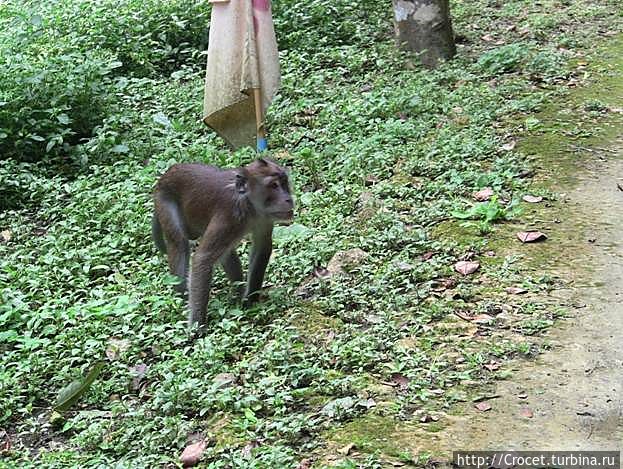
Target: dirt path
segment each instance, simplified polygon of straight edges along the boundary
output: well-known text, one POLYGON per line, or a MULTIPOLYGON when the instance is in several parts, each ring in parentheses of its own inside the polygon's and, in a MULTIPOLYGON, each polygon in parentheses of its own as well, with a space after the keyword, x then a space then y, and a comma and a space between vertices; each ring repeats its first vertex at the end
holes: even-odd
POLYGON ((569 234, 558 257, 553 263, 570 267, 572 279, 568 289, 553 291, 552 295, 568 306, 572 317, 550 333, 553 348, 535 361, 517 363, 511 379, 499 383, 497 393, 500 397, 490 401, 493 409, 481 413, 473 409, 448 428, 443 439, 448 450, 621 450, 623 444, 623 192, 617 189, 618 178, 623 178, 623 142, 619 141, 613 150, 582 155, 592 160, 575 185, 566 195, 566 203, 556 232, 569 234), (534 413, 532 418, 522 414, 522 409, 529 409, 534 413))

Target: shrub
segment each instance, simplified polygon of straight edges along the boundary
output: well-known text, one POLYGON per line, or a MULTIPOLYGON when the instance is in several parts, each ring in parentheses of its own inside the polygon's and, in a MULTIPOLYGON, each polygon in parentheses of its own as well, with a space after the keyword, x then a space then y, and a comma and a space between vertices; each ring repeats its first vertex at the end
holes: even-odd
POLYGON ((486 52, 478 59, 478 64, 484 72, 493 75, 517 71, 527 56, 529 52, 523 44, 511 44, 502 46, 486 52))
POLYGON ((68 52, 61 55, 48 55, 43 52, 38 56, 33 49, 0 61, 0 74, 3 78, 0 82, 0 155, 20 161, 38 162, 47 155, 53 158, 65 154, 81 139, 90 137, 94 127, 100 123, 111 100, 108 90, 110 72, 118 64, 96 52, 68 52))
POLYGON ((371 43, 385 37, 391 33, 391 23, 389 5, 384 2, 369 0, 358 1, 350 0, 338 0, 334 1, 318 0, 311 0, 303 2, 299 0, 282 0, 273 2, 272 7, 275 26, 280 49, 295 49, 300 52, 317 52, 320 47, 371 43))
POLYGON ((53 178, 48 179, 45 175, 41 174, 41 170, 35 165, 27 163, 22 163, 12 160, 0 160, 0 212, 6 210, 12 209, 33 204, 37 204, 48 194, 55 183, 53 178))
POLYGON ((49 15, 49 22, 57 37, 71 36, 75 45, 83 50, 88 50, 94 47, 112 52, 121 63, 118 73, 139 76, 167 75, 185 65, 201 68, 205 66, 205 59, 199 55, 207 47, 210 10, 208 0, 102 0, 95 2, 88 0, 62 0, 54 3, 49 15))

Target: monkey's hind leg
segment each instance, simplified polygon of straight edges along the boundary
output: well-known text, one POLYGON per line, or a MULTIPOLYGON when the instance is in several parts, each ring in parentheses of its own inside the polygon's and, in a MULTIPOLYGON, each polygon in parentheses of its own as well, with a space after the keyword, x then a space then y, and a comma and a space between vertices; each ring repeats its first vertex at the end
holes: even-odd
POLYGON ((165 197, 160 197, 157 201, 156 210, 158 223, 166 241, 166 251, 170 273, 180 278, 180 283, 175 286, 176 291, 182 294, 186 292, 187 288, 190 254, 190 247, 189 240, 186 229, 177 204, 165 197))
POLYGON ((163 233, 162 228, 158 219, 157 213, 155 212, 152 218, 152 239, 157 248, 162 254, 166 254, 167 251, 163 233))

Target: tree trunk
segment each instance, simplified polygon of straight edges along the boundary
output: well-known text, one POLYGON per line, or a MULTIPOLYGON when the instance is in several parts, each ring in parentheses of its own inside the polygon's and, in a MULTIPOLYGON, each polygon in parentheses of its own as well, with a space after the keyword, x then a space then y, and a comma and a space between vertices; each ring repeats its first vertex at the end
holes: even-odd
POLYGON ((393 0, 395 33, 398 46, 406 50, 420 53, 420 60, 427 68, 434 68, 438 65, 440 60, 446 60, 452 58, 456 52, 454 37, 450 16, 448 0, 393 0))

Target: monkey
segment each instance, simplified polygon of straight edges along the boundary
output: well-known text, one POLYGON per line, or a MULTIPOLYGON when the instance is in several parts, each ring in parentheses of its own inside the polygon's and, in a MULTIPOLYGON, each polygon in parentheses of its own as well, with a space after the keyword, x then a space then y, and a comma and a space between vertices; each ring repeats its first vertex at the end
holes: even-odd
POLYGON ((188 291, 188 327, 204 326, 206 322, 206 311, 209 299, 214 265, 220 263, 230 281, 238 287, 237 292, 245 307, 257 302, 272 249, 272 237, 273 227, 276 222, 290 222, 293 218, 294 205, 288 174, 285 169, 269 158, 260 158, 247 165, 232 169, 224 169, 200 163, 173 165, 160 177, 153 192, 154 210, 152 221, 152 237, 157 249, 168 257, 169 272, 181 279, 174 289, 183 295, 188 291), (247 234, 251 235, 252 245, 246 287, 242 288, 243 276, 241 262, 236 250, 240 242, 247 234), (200 239, 191 261, 190 241, 200 239))

